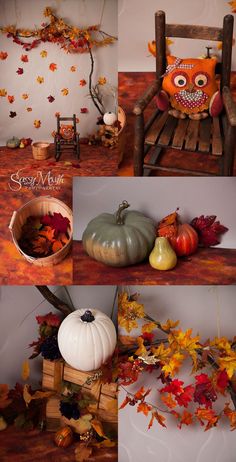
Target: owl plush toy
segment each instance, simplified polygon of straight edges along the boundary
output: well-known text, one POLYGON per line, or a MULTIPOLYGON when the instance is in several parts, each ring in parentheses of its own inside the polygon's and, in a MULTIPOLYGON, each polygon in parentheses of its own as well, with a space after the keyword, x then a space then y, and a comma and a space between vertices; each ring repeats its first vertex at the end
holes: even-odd
POLYGON ((223 107, 222 98, 215 79, 215 73, 216 59, 212 58, 206 59, 182 59, 171 56, 167 56, 167 68, 163 80, 161 92, 157 95, 156 100, 157 107, 161 110, 167 110, 170 104, 169 114, 177 118, 188 118, 197 120, 206 118, 209 114, 213 117, 218 116, 223 107))

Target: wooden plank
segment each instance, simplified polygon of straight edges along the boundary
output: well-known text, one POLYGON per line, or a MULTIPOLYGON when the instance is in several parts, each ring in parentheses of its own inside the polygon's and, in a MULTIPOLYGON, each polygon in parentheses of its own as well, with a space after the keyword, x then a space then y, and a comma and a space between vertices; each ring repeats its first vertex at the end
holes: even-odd
MULTIPOLYGON (((152 166, 155 165, 162 151, 162 147, 160 146, 155 146, 155 147, 151 155, 149 162, 152 166)), ((149 176, 152 170, 152 168, 144 168, 143 171, 143 176, 149 176)))
POLYGON ((216 41, 222 41, 223 35, 223 30, 222 28, 202 26, 196 25, 188 25, 170 24, 166 24, 166 36, 171 37, 178 37, 183 38, 198 39, 216 41))
POLYGON ((210 148, 211 138, 211 118, 209 117, 205 119, 200 121, 199 136, 199 143, 198 148, 200 152, 209 152, 210 148))
POLYGON ((145 138, 145 142, 146 144, 155 145, 157 139, 162 129, 165 124, 168 117, 168 113, 167 111, 163 113, 155 120, 155 121, 147 133, 146 137, 145 138))
POLYGON ((219 156, 222 155, 222 138, 221 134, 219 117, 214 117, 212 120, 212 154, 215 155, 219 156))
POLYGON ((176 148, 181 149, 184 143, 185 135, 186 131, 188 126, 189 120, 188 118, 184 119, 179 119, 177 128, 176 128, 174 136, 172 143, 172 147, 176 148))
POLYGON ((185 149, 191 151, 195 151, 196 149, 198 138, 199 125, 199 121, 195 120, 190 120, 190 121, 187 128, 185 142, 185 149))
POLYGON ((164 128, 157 142, 159 146, 169 146, 170 140, 171 142, 172 135, 174 131, 177 124, 177 119, 172 116, 169 116, 167 120, 164 128))
POLYGON ((162 75, 164 74, 166 66, 166 41, 165 26, 166 28, 165 19, 165 12, 160 10, 156 12, 155 17, 155 35, 156 45, 158 52, 157 54, 156 52, 156 76, 159 81, 160 81, 162 75))
POLYGON ((234 20, 233 15, 228 14, 224 17, 223 26, 222 49, 222 67, 221 86, 221 90, 223 90, 224 86, 230 86, 231 63, 232 55, 232 50, 233 30, 234 20))

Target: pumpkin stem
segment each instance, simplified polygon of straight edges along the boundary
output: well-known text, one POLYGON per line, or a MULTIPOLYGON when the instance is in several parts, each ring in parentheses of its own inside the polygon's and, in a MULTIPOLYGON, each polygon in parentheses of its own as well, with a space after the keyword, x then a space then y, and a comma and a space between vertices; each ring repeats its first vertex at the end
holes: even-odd
POLYGON ((123 225, 124 223, 124 218, 122 212, 124 210, 129 207, 130 207, 130 205, 125 199, 119 206, 118 211, 116 213, 116 223, 119 225, 123 225))
POLYGON ((84 322, 92 322, 96 319, 95 318, 90 310, 86 310, 84 314, 81 316, 81 320, 84 322))

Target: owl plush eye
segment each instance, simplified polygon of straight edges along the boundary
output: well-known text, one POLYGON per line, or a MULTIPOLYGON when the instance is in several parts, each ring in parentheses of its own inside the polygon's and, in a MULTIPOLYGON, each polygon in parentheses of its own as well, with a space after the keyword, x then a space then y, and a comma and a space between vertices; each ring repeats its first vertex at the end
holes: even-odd
POLYGON ((181 88, 185 86, 187 84, 188 78, 187 74, 183 73, 175 73, 172 80, 175 86, 181 88))
POLYGON ((209 80, 209 77, 207 73, 198 73, 193 76, 193 80, 194 85, 200 88, 202 88, 206 86, 209 80))

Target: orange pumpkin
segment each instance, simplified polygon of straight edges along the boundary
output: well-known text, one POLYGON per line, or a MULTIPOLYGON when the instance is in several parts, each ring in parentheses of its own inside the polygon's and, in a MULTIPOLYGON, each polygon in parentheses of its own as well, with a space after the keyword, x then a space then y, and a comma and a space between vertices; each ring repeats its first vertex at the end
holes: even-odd
POLYGON ((72 442, 73 440, 73 432, 69 426, 68 426, 61 428, 55 435, 54 440, 55 444, 59 447, 67 448, 72 442))

